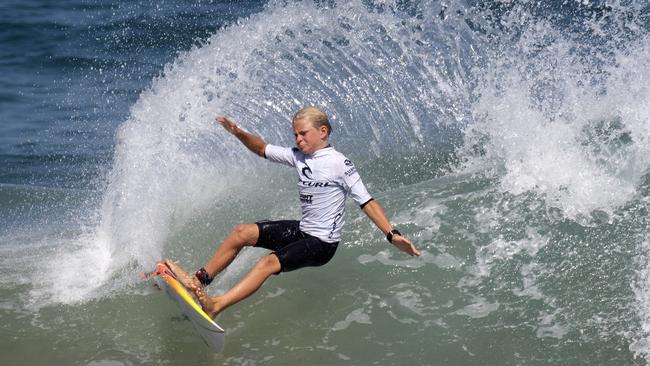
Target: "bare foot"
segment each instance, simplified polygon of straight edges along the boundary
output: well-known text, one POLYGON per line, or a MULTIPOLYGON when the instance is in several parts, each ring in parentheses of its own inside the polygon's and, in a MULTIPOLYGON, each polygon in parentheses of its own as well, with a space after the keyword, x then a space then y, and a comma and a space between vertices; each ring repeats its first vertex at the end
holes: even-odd
POLYGON ((212 298, 208 296, 198 287, 194 287, 193 290, 201 306, 208 316, 214 319, 222 309, 220 303, 219 298, 217 297, 212 298))
POLYGON ((182 285, 191 291, 196 287, 200 288, 202 285, 195 276, 189 274, 178 265, 178 264, 171 260, 165 260, 165 262, 174 273, 176 277, 182 285))

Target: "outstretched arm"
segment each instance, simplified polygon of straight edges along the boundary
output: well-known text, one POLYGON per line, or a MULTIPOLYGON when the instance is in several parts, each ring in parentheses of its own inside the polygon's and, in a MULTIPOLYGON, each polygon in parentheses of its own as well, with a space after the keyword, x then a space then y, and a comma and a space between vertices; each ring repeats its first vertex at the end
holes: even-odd
POLYGON ((229 132, 239 139, 249 150, 262 157, 264 157, 266 145, 267 145, 265 141, 261 138, 255 135, 249 133, 239 128, 236 123, 224 116, 220 116, 215 119, 219 123, 229 132))
MULTIPOLYGON (((382 206, 376 200, 372 200, 363 206, 363 211, 375 224, 384 234, 388 234, 393 228, 385 214, 382 206)), ((412 256, 420 256, 421 254, 412 243, 409 239, 401 235, 393 234, 391 243, 401 250, 412 256)))

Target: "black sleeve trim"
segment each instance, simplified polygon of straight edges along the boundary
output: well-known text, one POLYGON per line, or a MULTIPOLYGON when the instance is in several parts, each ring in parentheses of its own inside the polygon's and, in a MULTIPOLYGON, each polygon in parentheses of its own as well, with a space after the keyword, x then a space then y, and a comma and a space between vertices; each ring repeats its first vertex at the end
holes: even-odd
POLYGON ((369 203, 374 200, 374 198, 370 198, 369 200, 364 203, 360 205, 361 210, 362 209, 369 203))

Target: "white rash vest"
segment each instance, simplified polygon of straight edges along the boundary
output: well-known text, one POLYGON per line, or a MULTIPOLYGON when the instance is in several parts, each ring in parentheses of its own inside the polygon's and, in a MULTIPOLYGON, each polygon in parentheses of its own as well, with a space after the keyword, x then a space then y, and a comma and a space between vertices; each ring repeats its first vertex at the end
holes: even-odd
POLYGON ((340 241, 345 217, 345 201, 348 194, 361 206, 372 199, 364 185, 353 163, 342 154, 330 146, 326 147, 308 155, 303 154, 299 149, 282 147, 268 144, 265 150, 265 156, 268 160, 290 166, 295 167, 298 174, 298 184, 302 216, 300 223, 300 230, 310 235, 331 243, 340 241))

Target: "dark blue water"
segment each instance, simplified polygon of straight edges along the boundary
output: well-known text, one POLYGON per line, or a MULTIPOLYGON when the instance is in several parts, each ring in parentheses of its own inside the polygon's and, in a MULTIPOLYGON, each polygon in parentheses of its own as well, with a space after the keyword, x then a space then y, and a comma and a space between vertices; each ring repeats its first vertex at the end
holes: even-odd
MULTIPOLYGON (((650 109, 650 20, 647 2, 561 1, 474 1, 449 3, 434 1, 174 1, 128 2, 82 1, 5 1, 0 4, 0 319, 0 355, 9 365, 260 364, 431 365, 646 364, 650 353, 650 188, 650 109), (228 330, 225 353, 212 356, 173 306, 135 275, 162 257, 174 257, 187 268, 199 267, 234 224, 262 219, 291 218, 298 215, 292 175, 256 159, 213 123, 214 116, 227 113, 247 129, 276 144, 292 145, 288 117, 298 108, 310 104, 322 106, 332 117, 335 147, 355 160, 372 194, 383 204, 392 220, 424 253, 420 259, 406 258, 390 248, 362 214, 351 206, 343 243, 334 260, 324 268, 274 277, 255 297, 230 309, 217 320, 228 330)), ((209 291, 223 292, 243 275, 263 252, 247 250, 209 291)))
POLYGON ((161 74, 164 66, 184 51, 202 42, 224 25, 261 10, 264 4, 258 2, 215 3, 179 2, 151 2, 63 1, 54 3, 47 1, 7 1, 0 4, 0 59, 2 70, 0 77, 0 116, 3 122, 0 128, 0 178, 3 183, 65 187, 86 185, 109 164, 114 146, 114 133, 117 126, 127 118, 129 109, 143 89, 147 88, 155 77, 161 74))

